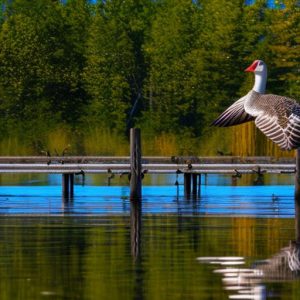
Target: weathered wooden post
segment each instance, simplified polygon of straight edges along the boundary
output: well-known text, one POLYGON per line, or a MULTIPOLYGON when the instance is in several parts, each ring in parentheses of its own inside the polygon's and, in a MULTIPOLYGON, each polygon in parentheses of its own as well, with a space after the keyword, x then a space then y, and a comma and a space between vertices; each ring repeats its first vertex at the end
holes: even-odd
POLYGON ((295 201, 294 199, 295 205, 295 226, 296 242, 300 242, 300 149, 299 147, 296 151, 296 164, 295 183, 295 201))
POLYGON ((141 199, 142 193, 142 179, 141 175, 142 170, 141 157, 141 136, 140 129, 138 128, 131 128, 130 131, 130 166, 131 170, 130 185, 130 199, 132 200, 141 199))

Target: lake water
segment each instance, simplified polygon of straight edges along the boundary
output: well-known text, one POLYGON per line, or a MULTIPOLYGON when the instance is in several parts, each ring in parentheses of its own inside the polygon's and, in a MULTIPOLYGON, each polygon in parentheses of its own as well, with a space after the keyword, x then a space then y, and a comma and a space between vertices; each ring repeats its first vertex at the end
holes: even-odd
POLYGON ((210 176, 203 181, 200 198, 184 198, 182 185, 174 186, 175 181, 183 182, 181 178, 158 176, 148 178, 143 189, 142 204, 130 203, 126 179, 115 178, 108 187, 106 177, 91 177, 86 179, 83 186, 82 178, 77 178, 74 198, 64 202, 61 197, 60 176, 36 176, 22 177, 2 176, 0 191, 0 220, 1 232, 0 255, 0 299, 193 299, 299 299, 300 287, 297 270, 298 247, 289 242, 295 238, 293 186, 293 176, 271 177, 265 179, 266 186, 249 186, 253 177, 233 182, 231 177, 210 176))

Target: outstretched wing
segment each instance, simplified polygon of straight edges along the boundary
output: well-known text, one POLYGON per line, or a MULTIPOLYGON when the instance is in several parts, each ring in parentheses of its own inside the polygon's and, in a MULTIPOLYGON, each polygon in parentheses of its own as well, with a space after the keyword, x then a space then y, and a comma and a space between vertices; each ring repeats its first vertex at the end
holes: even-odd
POLYGON ((255 118, 245 112, 244 107, 244 103, 246 96, 238 100, 234 103, 228 108, 214 121, 213 121, 211 125, 215 126, 224 127, 232 126, 244 123, 250 121, 254 120, 255 118))
POLYGON ((299 104, 292 99, 287 98, 275 95, 262 95, 261 98, 266 98, 261 100, 261 102, 265 100, 271 104, 267 109, 263 110, 259 116, 255 119, 255 123, 258 128, 269 138, 274 142, 279 145, 280 148, 284 150, 289 150, 294 149, 300 147, 300 108, 299 104))

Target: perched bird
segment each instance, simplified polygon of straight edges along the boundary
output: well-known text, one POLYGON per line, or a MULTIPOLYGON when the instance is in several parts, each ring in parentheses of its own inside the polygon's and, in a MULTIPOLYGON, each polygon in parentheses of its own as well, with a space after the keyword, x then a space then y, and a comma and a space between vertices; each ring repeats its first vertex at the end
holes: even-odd
POLYGON ((254 120, 257 127, 269 138, 278 145, 282 150, 290 150, 300 147, 300 105, 293 99, 281 96, 270 94, 265 94, 267 75, 267 65, 261 60, 255 60, 245 71, 255 73, 255 81, 253 89, 246 95, 234 103, 221 114, 212 124, 216 126, 223 127, 231 126, 240 124, 254 120))

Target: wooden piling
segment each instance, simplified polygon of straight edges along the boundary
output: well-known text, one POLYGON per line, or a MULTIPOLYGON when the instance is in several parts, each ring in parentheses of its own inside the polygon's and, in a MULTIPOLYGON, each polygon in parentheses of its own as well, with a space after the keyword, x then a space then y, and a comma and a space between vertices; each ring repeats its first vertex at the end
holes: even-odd
POLYGON ((201 173, 199 174, 198 187, 198 197, 202 196, 201 195, 201 182, 202 176, 201 178, 201 173))
POLYGON ((138 128, 131 128, 130 133, 130 170, 131 174, 130 181, 130 199, 133 200, 137 199, 141 199, 142 193, 142 179, 141 175, 142 171, 141 156, 141 136, 140 129, 138 128))
POLYGON ((191 173, 184 173, 184 193, 186 197, 190 197, 191 193, 191 173))
POLYGON ((65 173, 67 174, 62 174, 62 194, 63 198, 69 198, 69 174, 65 173))
POLYGON ((295 183, 295 201, 294 199, 295 205, 295 225, 296 241, 299 242, 300 242, 300 149, 299 147, 296 151, 296 164, 295 183))
POLYGON ((194 173, 192 175, 192 193, 195 198, 197 195, 197 190, 198 184, 197 186, 198 178, 198 174, 194 173))
POLYGON ((74 196, 74 174, 69 174, 69 195, 72 199, 74 196))
POLYGON ((70 173, 65 173, 63 174, 62 175, 62 195, 64 199, 68 199, 73 197, 74 195, 74 174, 70 173))

